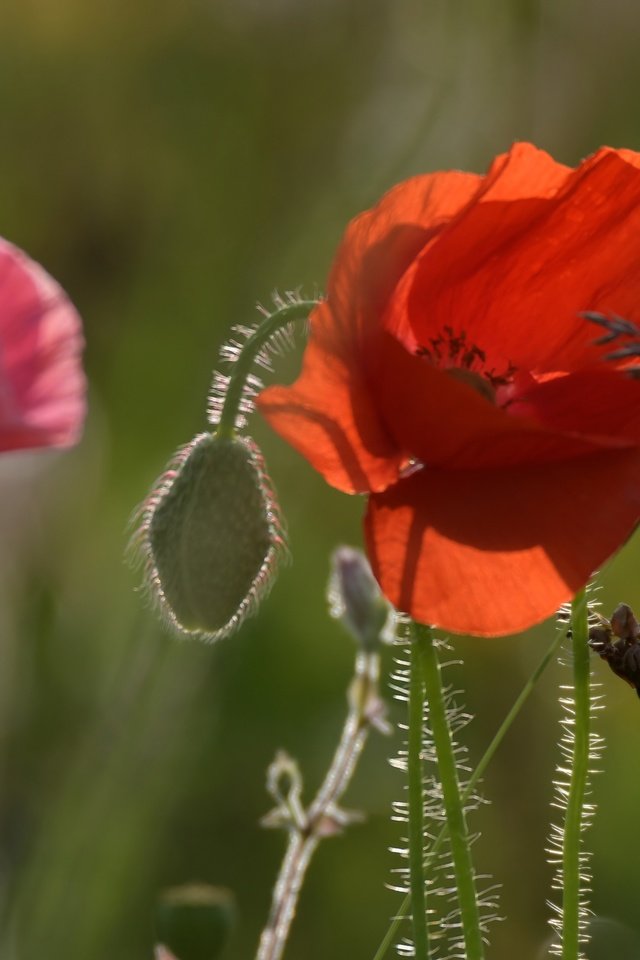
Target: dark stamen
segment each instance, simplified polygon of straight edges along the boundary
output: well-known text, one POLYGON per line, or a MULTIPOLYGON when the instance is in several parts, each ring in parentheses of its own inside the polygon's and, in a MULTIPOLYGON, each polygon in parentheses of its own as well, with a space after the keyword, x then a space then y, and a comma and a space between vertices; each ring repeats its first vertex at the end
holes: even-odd
MULTIPOLYGON (((594 341, 595 345, 600 346, 611 343, 619 338, 629 338, 630 342, 625 343, 604 357, 608 361, 624 360, 628 358, 640 356, 640 329, 636 324, 617 315, 608 317, 604 314, 596 312, 585 312, 579 315, 609 331, 607 334, 594 341)), ((626 368, 624 372, 634 379, 640 378, 640 366, 626 368)))
POLYGON ((468 341, 466 332, 463 330, 456 334, 450 325, 444 325, 440 335, 430 338, 428 342, 429 346, 419 345, 415 351, 417 356, 425 358, 431 363, 444 369, 454 377, 472 386, 490 400, 495 401, 495 389, 510 384, 516 371, 516 366, 510 362, 506 370, 497 374, 494 367, 486 371, 486 353, 475 343, 468 341))
POLYGON ((614 314, 610 317, 598 312, 587 311, 578 315, 604 328, 610 332, 603 337, 595 341, 596 345, 604 345, 614 340, 620 336, 626 336, 636 338, 640 340, 640 328, 632 322, 614 314))

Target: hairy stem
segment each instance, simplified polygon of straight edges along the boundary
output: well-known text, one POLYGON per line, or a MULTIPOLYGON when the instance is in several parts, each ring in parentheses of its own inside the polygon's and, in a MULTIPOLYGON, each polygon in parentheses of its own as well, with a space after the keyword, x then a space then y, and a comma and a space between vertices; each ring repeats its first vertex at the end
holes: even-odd
POLYGON ((574 706, 573 729, 574 737, 571 776, 565 816, 562 857, 562 960, 575 960, 579 957, 580 927, 580 862, 581 834, 584 815, 584 806, 588 775, 590 739, 590 672, 588 638, 588 614, 586 593, 583 589, 572 602, 571 627, 572 631, 574 706))
POLYGON ((338 805, 351 780, 371 728, 386 729, 384 719, 384 707, 378 696, 379 660, 378 654, 359 652, 356 658, 354 678, 349 689, 349 710, 339 743, 326 776, 310 806, 305 810, 299 802, 299 787, 296 783, 287 797, 277 796, 279 805, 275 812, 274 822, 286 822, 289 832, 289 843, 274 890, 269 918, 261 937, 256 960, 280 960, 286 944, 306 871, 317 846, 323 838, 338 833, 351 819, 338 805))
POLYGON ((409 850, 409 889, 415 956, 416 960, 429 960, 429 941, 426 908, 426 880, 423 859, 424 837, 424 811, 423 760, 422 753, 425 695, 425 689, 422 665, 422 648, 426 641, 421 631, 413 627, 410 660, 409 709, 407 769, 408 773, 408 828, 409 850))
MULTIPOLYGON (((566 636, 566 630, 558 630, 551 644, 535 670, 524 686, 507 715, 494 736, 470 778, 462 796, 464 803, 468 800, 512 724, 550 662, 554 657, 561 642, 566 636)), ((393 941, 410 906, 410 894, 407 894, 401 904, 397 914, 390 924, 372 960, 383 960, 393 941)), ((425 871, 440 847, 448 832, 448 826, 445 822, 429 850, 425 863, 425 871)))
POLYGON ((236 421, 246 382, 257 356, 268 341, 280 330, 296 320, 306 318, 319 301, 315 300, 302 300, 292 303, 288 303, 276 309, 260 324, 246 341, 233 365, 221 415, 216 428, 218 435, 230 437, 234 434, 236 421))
POLYGON ((440 665, 430 629, 416 625, 415 629, 422 637, 419 652, 426 693, 429 705, 429 720, 435 748, 444 806, 448 828, 467 960, 482 960, 485 951, 481 933, 475 878, 463 800, 460 787, 441 677, 440 665))

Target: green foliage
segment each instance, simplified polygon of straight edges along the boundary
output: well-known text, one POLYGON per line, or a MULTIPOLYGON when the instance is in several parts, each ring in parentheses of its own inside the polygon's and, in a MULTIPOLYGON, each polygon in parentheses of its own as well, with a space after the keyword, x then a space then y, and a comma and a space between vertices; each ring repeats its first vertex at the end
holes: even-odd
MULTIPOLYGON (((14 960, 139 960, 151 954, 153 906, 159 889, 196 878, 233 887, 242 907, 236 955, 251 957, 266 913, 279 852, 278 839, 254 826, 264 811, 263 772, 277 744, 304 758, 310 785, 326 767, 342 711, 341 677, 352 658, 338 627, 328 626, 321 591, 328 556, 339 542, 360 543, 361 501, 335 493, 254 418, 251 430, 267 457, 287 518, 293 558, 257 618, 247 622, 233 643, 212 648, 176 643, 141 605, 135 577, 122 563, 128 517, 174 447, 204 427, 204 402, 218 350, 233 323, 252 323, 255 299, 267 301, 273 288, 323 289, 329 261, 346 220, 399 178, 440 166, 479 169, 515 138, 531 138, 569 164, 602 143, 640 147, 638 7, 622 0, 589 5, 519 2, 390 4, 381 0, 180 0, 101 3, 23 0, 3 10, 0 73, 3 143, 0 155, 0 230, 42 262, 68 290, 85 318, 92 414, 83 446, 64 457, 14 457, 0 462, 0 902, 0 955, 14 960)), ((479 813, 478 858, 502 878, 528 876, 505 889, 501 908, 514 921, 495 930, 492 957, 503 960, 534 950, 545 937, 544 891, 549 881, 542 855, 555 729, 554 696, 538 692, 493 763, 486 789, 495 803, 479 813)), ((325 849, 312 872, 290 946, 292 957, 371 956, 398 904, 382 884, 390 866, 388 810, 397 785, 386 765, 387 743, 373 741, 349 800, 371 811, 367 825, 325 849)), ((633 927, 636 922, 636 861, 626 853, 635 810, 633 734, 638 722, 638 699, 613 677, 603 679, 611 707, 600 728, 610 744, 595 798, 602 814, 592 832, 600 909, 633 927)), ((549 640, 540 629, 524 640, 463 645, 469 706, 477 718, 469 733, 471 753, 479 756, 549 640)), ((637 606, 638 545, 632 543, 605 576, 604 610, 625 599, 637 606)), ((279 379, 294 375, 295 354, 278 367, 279 379)))

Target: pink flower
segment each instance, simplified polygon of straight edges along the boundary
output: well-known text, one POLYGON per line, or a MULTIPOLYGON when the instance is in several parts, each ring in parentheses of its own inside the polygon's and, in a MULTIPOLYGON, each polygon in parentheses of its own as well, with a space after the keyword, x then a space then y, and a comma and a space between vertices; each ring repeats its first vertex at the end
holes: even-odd
POLYGON ((0 452, 29 448, 70 446, 79 440, 86 409, 86 383, 80 360, 83 338, 79 315, 60 286, 41 267, 15 246, 0 237, 0 452))

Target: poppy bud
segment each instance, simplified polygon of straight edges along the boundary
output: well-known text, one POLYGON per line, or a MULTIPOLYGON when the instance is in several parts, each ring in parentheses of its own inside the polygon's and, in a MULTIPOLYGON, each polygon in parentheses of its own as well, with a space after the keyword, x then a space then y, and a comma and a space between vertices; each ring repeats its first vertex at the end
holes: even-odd
POLYGON ((224 948, 235 919, 235 905, 233 895, 227 889, 195 884, 166 890, 159 900, 156 910, 156 938, 160 946, 177 960, 216 960, 224 948))
POLYGON ((332 616, 338 618, 366 652, 374 652, 380 641, 385 639, 391 612, 389 605, 382 595, 367 560, 361 552, 350 547, 342 546, 335 551, 332 558, 332 571, 329 583, 329 598, 332 616))
POLYGON ((180 451, 142 508, 140 538, 146 559, 148 579, 163 611, 179 632, 214 640, 233 632, 253 610, 271 586, 278 557, 285 546, 277 507, 258 448, 250 439, 242 437, 223 438, 207 433, 198 436, 180 451))

